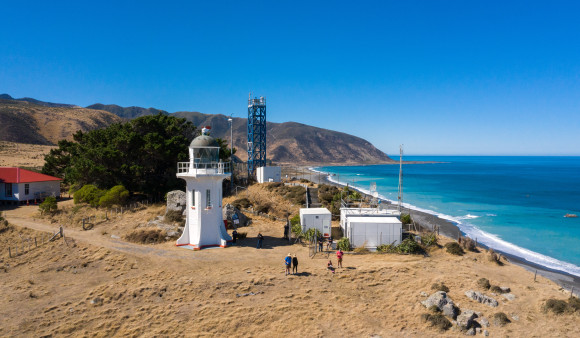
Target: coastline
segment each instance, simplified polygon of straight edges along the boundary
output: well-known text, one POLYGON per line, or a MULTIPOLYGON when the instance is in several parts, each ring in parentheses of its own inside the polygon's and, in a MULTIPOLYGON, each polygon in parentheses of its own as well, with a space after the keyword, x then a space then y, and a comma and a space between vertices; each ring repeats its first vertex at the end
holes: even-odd
MULTIPOLYGON (((554 282, 564 289, 569 291, 573 289, 580 290, 580 277, 558 270, 548 268, 535 263, 530 262, 520 257, 497 250, 496 252, 501 253, 509 262, 519 266, 535 275, 537 270, 537 274, 554 282)), ((413 209, 402 207, 402 211, 410 214, 415 223, 425 229, 433 230, 435 226, 439 229, 439 234, 457 241, 458 235, 465 235, 454 222, 439 217, 439 216, 413 209)), ((345 184, 337 183, 329 180, 327 174, 322 175, 312 175, 312 181, 318 184, 324 184, 340 186, 345 186, 345 184)), ((305 170, 315 173, 320 173, 309 167, 304 167, 305 170)), ((392 202, 381 199, 382 202, 392 206, 392 202)), ((488 249, 486 245, 478 244, 479 248, 488 249)), ((371 197, 366 193, 359 190, 363 195, 371 197)), ((354 187, 351 188, 358 190, 354 187)))

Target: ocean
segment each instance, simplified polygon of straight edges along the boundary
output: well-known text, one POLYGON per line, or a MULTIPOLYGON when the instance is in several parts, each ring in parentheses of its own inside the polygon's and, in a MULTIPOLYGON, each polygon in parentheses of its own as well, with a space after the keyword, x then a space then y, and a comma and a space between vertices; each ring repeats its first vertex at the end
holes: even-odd
MULTIPOLYGON (((403 164, 403 200, 406 207, 426 212, 454 222, 464 234, 487 246, 549 268, 580 276, 580 218, 565 218, 565 214, 580 214, 580 157, 472 156, 406 156, 403 161, 426 161, 439 163, 415 164, 403 164)), ((312 169, 329 174, 331 180, 368 192, 373 181, 381 198, 395 202, 397 198, 399 169, 398 165, 338 166, 318 167, 312 169)))

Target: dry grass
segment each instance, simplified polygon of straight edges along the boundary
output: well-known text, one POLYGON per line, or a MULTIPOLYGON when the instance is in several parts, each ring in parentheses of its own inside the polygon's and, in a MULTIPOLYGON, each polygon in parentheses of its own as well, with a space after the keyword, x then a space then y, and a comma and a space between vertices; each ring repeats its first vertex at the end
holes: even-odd
POLYGON ((156 244, 161 243, 166 241, 167 234, 163 230, 156 228, 147 228, 143 229, 138 229, 126 235, 125 239, 131 242, 143 244, 156 244))

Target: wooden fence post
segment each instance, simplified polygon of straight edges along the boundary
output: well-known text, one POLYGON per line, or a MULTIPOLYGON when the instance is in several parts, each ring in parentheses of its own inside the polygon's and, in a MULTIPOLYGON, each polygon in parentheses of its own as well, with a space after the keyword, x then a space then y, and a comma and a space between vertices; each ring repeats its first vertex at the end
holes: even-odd
POLYGON ((39 246, 37 245, 37 241, 36 237, 34 238, 35 242, 35 247, 39 246))
POLYGON ((9 254, 9 258, 12 258, 11 249, 12 248, 8 247, 9 254))
POLYGON ((534 278, 534 282, 536 282, 537 270, 536 268, 534 278))

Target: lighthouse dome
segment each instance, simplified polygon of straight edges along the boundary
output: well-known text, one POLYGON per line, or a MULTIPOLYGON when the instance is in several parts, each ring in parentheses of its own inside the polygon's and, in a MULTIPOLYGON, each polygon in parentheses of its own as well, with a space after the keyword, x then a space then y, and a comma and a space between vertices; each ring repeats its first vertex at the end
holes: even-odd
POLYGON ((208 135, 201 135, 192 140, 190 147, 191 148, 212 147, 219 147, 219 145, 217 141, 212 137, 208 135))

